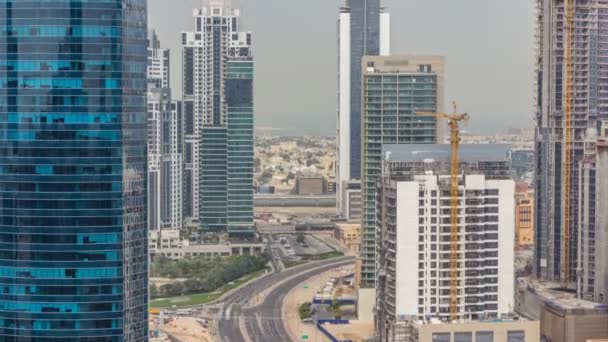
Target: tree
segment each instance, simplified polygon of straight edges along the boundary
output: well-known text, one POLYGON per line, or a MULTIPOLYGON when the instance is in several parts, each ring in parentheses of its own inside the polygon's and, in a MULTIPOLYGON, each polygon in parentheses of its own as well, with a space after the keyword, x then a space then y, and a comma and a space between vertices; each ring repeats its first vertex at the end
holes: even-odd
POLYGON ((314 157, 309 159, 306 162, 306 166, 309 167, 313 165, 319 164, 320 163, 319 159, 318 159, 314 157))
POLYGON ((333 315, 335 319, 341 319, 342 315, 341 305, 339 301, 340 300, 334 299, 330 307, 330 311, 332 315, 333 315))
POLYGON ((296 241, 301 244, 303 244, 305 241, 305 235, 302 233, 298 233, 296 236, 296 241))
POLYGON ((311 307, 311 303, 307 302, 308 303, 303 303, 299 308, 299 315, 301 320, 305 320, 311 318, 312 316, 311 307))
POLYGON ((296 176, 293 172, 289 172, 286 179, 287 179, 288 183, 291 179, 292 180, 296 178, 296 176))
POLYGON ((265 184, 267 183, 271 180, 274 175, 273 171, 271 169, 267 169, 260 175, 259 180, 260 184, 265 184))

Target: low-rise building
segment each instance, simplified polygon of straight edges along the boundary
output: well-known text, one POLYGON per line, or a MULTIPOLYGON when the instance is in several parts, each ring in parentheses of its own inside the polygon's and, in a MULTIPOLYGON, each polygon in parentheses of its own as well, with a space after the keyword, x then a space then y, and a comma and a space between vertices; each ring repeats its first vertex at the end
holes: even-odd
POLYGON ((297 178, 295 191, 297 195, 314 196, 324 195, 326 192, 326 185, 325 180, 323 176, 309 175, 300 174, 297 178))
POLYGON ((409 340, 409 342, 511 342, 540 342, 540 334, 539 321, 534 321, 519 319, 499 319, 488 321, 466 321, 451 323, 432 322, 415 324, 412 330, 414 337, 409 340))
POLYGON ((339 241, 343 243, 350 251, 355 252, 359 252, 361 244, 361 227, 360 223, 336 223, 334 230, 334 238, 339 241))
POLYGON ((159 248, 150 256, 163 256, 175 260, 181 260, 187 257, 214 257, 221 256, 225 257, 239 255, 237 256, 258 255, 263 252, 264 245, 260 243, 233 244, 202 244, 192 245, 186 244, 181 247, 169 248, 159 248))
POLYGON ((591 339, 603 339, 608 338, 608 305, 577 298, 576 291, 565 289, 559 284, 527 278, 520 278, 517 283, 515 307, 516 312, 531 319, 540 320, 540 335, 542 341, 561 342, 586 342, 591 339))
POLYGON ((179 230, 157 230, 153 231, 149 231, 149 251, 150 255, 154 255, 158 249, 164 249, 181 248, 185 243, 187 244, 188 242, 181 239, 179 230))

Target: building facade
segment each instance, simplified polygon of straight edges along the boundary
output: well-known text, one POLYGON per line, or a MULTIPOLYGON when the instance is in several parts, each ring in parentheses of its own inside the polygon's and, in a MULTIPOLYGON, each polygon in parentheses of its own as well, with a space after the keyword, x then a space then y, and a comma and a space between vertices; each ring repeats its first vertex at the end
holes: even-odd
POLYGON ((183 191, 182 187, 183 163, 182 151, 183 147, 181 102, 171 100, 170 80, 170 64, 169 50, 161 48, 155 32, 151 30, 148 34, 148 90, 147 95, 148 117, 148 221, 150 230, 158 230, 163 229, 178 230, 182 229, 182 197, 183 191))
POLYGON ((535 275, 542 279, 566 284, 573 289, 577 284, 579 294, 589 297, 594 293, 593 264, 581 259, 587 256, 597 259, 592 249, 580 250, 588 241, 578 241, 582 236, 595 236, 598 225, 594 221, 595 215, 589 216, 589 224, 583 224, 580 218, 593 207, 596 188, 589 188, 589 194, 583 199, 581 177, 591 176, 600 170, 590 170, 591 174, 584 175, 585 164, 594 163, 593 159, 596 154, 597 137, 602 121, 608 120, 608 98, 605 91, 608 87, 608 70, 604 65, 608 60, 608 52, 605 48, 604 36, 608 34, 608 0, 576 1, 574 5, 574 27, 572 49, 573 61, 572 126, 571 163, 566 165, 566 119, 564 114, 566 85, 564 74, 564 35, 565 27, 564 2, 553 0, 537 0, 538 7, 537 108, 535 198, 535 275), (566 222, 570 228, 569 251, 565 251, 566 222), (570 196, 568 216, 565 212, 565 194, 567 190, 570 196), (565 167, 569 168, 570 179, 565 179, 567 173, 565 167))
POLYGON ((578 255, 577 290, 579 298, 595 301, 601 303, 608 304, 608 122, 603 122, 597 138, 589 139, 586 143, 586 156, 580 167, 580 179, 579 195, 581 206, 578 218, 579 229, 578 234, 578 255))
POLYGON ((363 56, 385 56, 389 54, 390 48, 390 15, 381 6, 381 0, 347 0, 345 6, 341 8, 338 21, 339 41, 338 52, 339 56, 338 75, 339 82, 338 119, 337 170, 336 174, 338 191, 338 211, 340 215, 345 216, 344 208, 342 200, 345 187, 344 182, 361 179, 361 119, 362 115, 361 102, 361 82, 362 72, 360 64, 363 56))
POLYGON ((415 338, 405 342, 421 342, 425 341, 438 342, 540 342, 540 322, 536 321, 521 319, 503 319, 499 320, 475 321, 467 321, 445 324, 429 322, 418 324, 414 327, 415 338))
MULTIPOLYGON (((518 247, 521 248, 533 246, 534 242, 534 194, 526 183, 518 183, 516 187, 516 214, 515 218, 516 222, 516 242, 518 247)), ((513 173, 518 173, 515 169, 513 173)))
MULTIPOLYGON (((434 145, 427 147, 400 145, 387 145, 384 149, 385 158, 382 178, 377 187, 376 213, 377 242, 376 326, 381 341, 401 341, 405 336, 405 327, 412 322, 431 319, 450 321, 450 249, 451 229, 450 223, 451 205, 448 145, 434 145)), ((458 319, 498 318, 511 312, 513 307, 515 202, 515 184, 511 178, 507 145, 461 145, 459 212, 460 216, 458 254, 458 319)))
POLYGON ((352 221, 361 221, 361 180, 352 180, 343 182, 342 197, 342 217, 347 220, 352 221))
POLYGON ((297 175, 295 189, 296 195, 311 196, 318 196, 327 194, 326 187, 326 181, 324 177, 320 175, 309 175, 301 173, 297 175))
POLYGON ((0 340, 5 341, 145 341, 148 335, 148 283, 146 171, 146 67, 147 4, 145 0, 34 1, 26 0, 7 1, 0 8, 2 52, 0 59, 0 214, 0 281, 3 293, 0 302, 0 340))
POLYGON ((240 31, 240 10, 229 7, 224 1, 210 1, 206 7, 194 11, 196 31, 182 33, 183 57, 183 99, 185 148, 184 193, 184 215, 187 220, 197 223, 202 231, 228 232, 234 234, 253 234, 253 65, 251 33, 240 31))
POLYGON ((170 87, 170 49, 162 48, 155 30, 150 30, 148 33, 148 54, 147 75, 148 87, 160 89, 162 88, 169 89, 170 87))
POLYGON ((389 56, 391 57, 364 57, 362 63, 363 76, 362 81, 362 104, 363 108, 362 125, 362 176, 361 185, 363 246, 362 247, 362 286, 373 286, 375 279, 375 186, 381 171, 383 144, 433 144, 437 142, 440 131, 437 120, 433 117, 425 117, 417 116, 416 111, 439 111, 443 110, 444 59, 440 57, 389 56))

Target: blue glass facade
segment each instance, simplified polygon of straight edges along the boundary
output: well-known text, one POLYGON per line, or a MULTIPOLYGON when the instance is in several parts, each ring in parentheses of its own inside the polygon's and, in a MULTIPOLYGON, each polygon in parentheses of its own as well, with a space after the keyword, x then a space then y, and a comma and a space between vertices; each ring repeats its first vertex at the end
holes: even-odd
POLYGON ((226 127, 217 126, 219 127, 205 127, 202 129, 201 152, 201 174, 200 185, 201 189, 200 202, 200 224, 203 231, 208 232, 216 232, 225 230, 227 221, 227 145, 227 131, 226 127))
POLYGON ((253 182, 254 158, 253 137, 254 131, 253 84, 254 64, 251 58, 229 61, 227 67, 226 93, 227 111, 227 122, 228 132, 227 137, 228 159, 227 172, 227 226, 229 234, 252 234, 254 229, 253 214, 253 182))
POLYGON ((380 52, 380 10, 381 12, 380 0, 348 0, 347 5, 350 9, 351 16, 350 23, 350 36, 351 40, 350 44, 350 59, 351 63, 350 80, 350 109, 351 113, 350 124, 351 143, 350 148, 350 161, 351 179, 361 179, 361 153, 361 120, 362 116, 361 99, 361 86, 362 78, 361 61, 364 56, 377 56, 380 52))
POLYGON ((0 0, 0 341, 145 341, 147 337, 147 277, 146 166, 146 0, 0 0))

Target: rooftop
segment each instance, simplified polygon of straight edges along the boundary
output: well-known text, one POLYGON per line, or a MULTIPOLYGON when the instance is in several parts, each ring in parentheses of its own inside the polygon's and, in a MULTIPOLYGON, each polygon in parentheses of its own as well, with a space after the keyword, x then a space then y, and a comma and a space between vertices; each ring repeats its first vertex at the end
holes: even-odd
MULTIPOLYGON (((437 144, 433 145, 429 144, 388 144, 383 146, 383 154, 385 157, 389 153, 388 158, 393 162, 432 162, 443 161, 448 162, 450 157, 450 144, 437 144)), ((459 158, 461 162, 498 162, 510 160, 510 155, 511 145, 507 144, 461 144, 459 151, 459 158)))
POLYGON ((539 296, 541 300, 548 304, 551 304, 557 308, 563 310, 577 310, 608 311, 608 305, 577 298, 575 290, 565 289, 560 284, 552 282, 538 280, 530 278, 521 278, 517 280, 521 285, 525 285, 537 295, 539 296))

